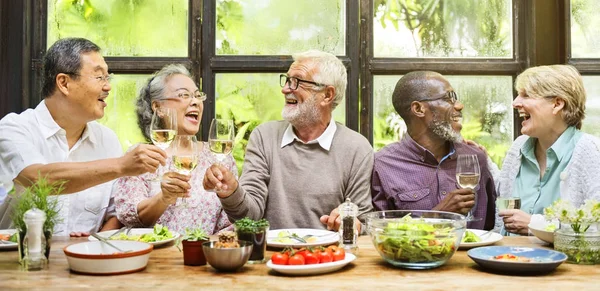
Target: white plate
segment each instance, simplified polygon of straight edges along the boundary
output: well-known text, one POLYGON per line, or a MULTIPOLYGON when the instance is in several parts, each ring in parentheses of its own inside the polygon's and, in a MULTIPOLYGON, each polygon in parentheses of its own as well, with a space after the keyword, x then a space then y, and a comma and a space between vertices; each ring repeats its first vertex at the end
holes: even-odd
POLYGON ((296 248, 312 246, 320 246, 333 244, 339 242, 339 233, 322 229, 278 229, 276 230, 269 230, 267 236, 267 245, 271 247, 294 247, 296 248), (278 234, 283 231, 287 231, 291 234, 294 233, 301 237, 308 235, 312 235, 317 236, 317 241, 310 243, 303 243, 293 239, 291 243, 285 243, 274 240, 278 239, 278 234))
POLYGON ((266 263, 267 267, 276 271, 283 274, 292 275, 307 275, 322 274, 332 272, 340 269, 356 259, 355 255, 350 253, 346 253, 344 260, 337 261, 328 263, 317 264, 303 265, 279 265, 273 264, 271 260, 266 263))
MULTIPOLYGON (((153 245, 156 247, 164 245, 176 240, 180 235, 179 233, 172 231, 170 232, 173 234, 173 238, 172 238, 165 240, 153 242, 148 242, 148 243, 153 245)), ((153 233, 153 228, 133 228, 129 233, 130 237, 132 235, 140 235, 148 233, 153 233)), ((98 234, 104 237, 108 237, 114 233, 119 230, 108 230, 110 231, 99 232, 98 234)), ((96 241, 97 239, 91 236, 87 239, 91 241, 96 241)))
POLYGON ((533 234, 539 239, 548 243, 553 244, 554 240, 554 231, 547 231, 545 230, 545 226, 541 228, 537 225, 533 226, 531 222, 528 226, 528 227, 532 234, 533 234))
MULTIPOLYGON (((469 248, 483 246, 490 245, 501 240, 503 236, 499 234, 494 232, 491 232, 479 238, 483 239, 479 242, 475 242, 465 243, 461 242, 459 248, 469 248)), ((467 230, 472 232, 479 236, 487 232, 486 230, 474 229, 467 229, 467 230)))
MULTIPOLYGON (((2 241, 2 243, 0 243, 0 250, 5 250, 16 249, 18 248, 18 244, 13 242, 7 241, 2 241)), ((11 235, 17 232, 17 230, 15 229, 3 229, 5 230, 0 230, 0 234, 9 234, 11 235)))

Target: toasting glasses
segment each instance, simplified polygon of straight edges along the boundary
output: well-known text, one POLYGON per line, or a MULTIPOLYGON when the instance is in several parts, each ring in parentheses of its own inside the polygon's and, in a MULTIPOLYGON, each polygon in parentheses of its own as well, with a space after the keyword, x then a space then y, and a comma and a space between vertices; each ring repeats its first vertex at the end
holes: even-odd
MULTIPOLYGON (((196 168, 199 160, 198 154, 199 148, 197 140, 194 135, 177 135, 173 142, 172 150, 172 154, 173 166, 176 172, 186 175, 191 175, 192 171, 196 168)), ((187 206, 186 199, 181 197, 182 206, 187 206)))
MULTIPOLYGON (((162 107, 158 107, 154 112, 151 121, 150 129, 151 133, 151 139, 154 145, 164 150, 166 150, 174 139, 177 133, 177 115, 176 111, 172 108, 162 107)), ((152 180, 160 180, 162 176, 162 168, 160 165, 156 173, 156 177, 152 180)))
MULTIPOLYGON (((478 159, 476 155, 458 155, 457 165, 456 172, 456 178, 458 183, 461 188, 475 189, 479 182, 480 178, 480 168, 478 159)), ((477 221, 482 219, 474 217, 474 212, 477 206, 477 193, 475 193, 475 203, 467 215, 467 221, 477 221)))

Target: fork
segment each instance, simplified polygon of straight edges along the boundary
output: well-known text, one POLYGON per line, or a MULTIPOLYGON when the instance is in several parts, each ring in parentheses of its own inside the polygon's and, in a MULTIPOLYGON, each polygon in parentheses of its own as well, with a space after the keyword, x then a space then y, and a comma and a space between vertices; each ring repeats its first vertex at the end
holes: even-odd
POLYGON ((125 226, 121 228, 120 229, 109 236, 108 235, 107 239, 110 239, 125 231, 126 231, 125 234, 128 235, 132 228, 133 227, 125 227, 125 226))
POLYGON ((102 242, 117 250, 122 253, 125 253, 132 252, 132 250, 127 250, 125 251, 111 243, 104 237, 101 236, 96 233, 91 233, 90 235, 102 242))

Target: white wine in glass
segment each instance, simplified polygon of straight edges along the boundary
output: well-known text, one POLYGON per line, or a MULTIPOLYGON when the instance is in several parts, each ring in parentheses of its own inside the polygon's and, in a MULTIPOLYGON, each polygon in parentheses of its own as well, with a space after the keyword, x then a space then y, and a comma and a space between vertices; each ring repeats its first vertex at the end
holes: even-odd
POLYGON ((496 203, 497 206, 499 210, 516 209, 520 209, 521 205, 521 199, 518 197, 508 197, 504 198, 497 198, 496 203))
POLYGON ((234 128, 233 120, 227 119, 218 119, 214 118, 212 121, 210 128, 208 141, 211 152, 216 156, 218 163, 222 163, 227 155, 230 154, 233 148, 233 144, 235 135, 234 128))
MULTIPOLYGON (((181 174, 186 175, 190 175, 197 166, 199 159, 198 152, 199 154, 199 146, 196 137, 193 135, 177 135, 173 141, 172 152, 173 167, 175 171, 181 174)), ((181 198, 182 203, 178 206, 187 206, 186 198, 181 198)))
MULTIPOLYGON (((473 189, 478 185, 480 178, 480 167, 478 159, 476 155, 466 155, 462 154, 458 156, 456 171, 456 178, 458 183, 460 187, 464 188, 473 189)), ((475 191, 475 203, 467 215, 467 221, 474 221, 481 220, 481 218, 475 218, 473 213, 475 212, 477 205, 477 194, 475 191)))
MULTIPOLYGON (((168 148, 174 139, 177 133, 177 113, 174 108, 162 107, 157 107, 152 116, 150 127, 150 137, 154 145, 164 150, 168 148)), ((159 164, 155 177, 151 180, 156 181, 160 181, 162 174, 162 168, 159 164)))

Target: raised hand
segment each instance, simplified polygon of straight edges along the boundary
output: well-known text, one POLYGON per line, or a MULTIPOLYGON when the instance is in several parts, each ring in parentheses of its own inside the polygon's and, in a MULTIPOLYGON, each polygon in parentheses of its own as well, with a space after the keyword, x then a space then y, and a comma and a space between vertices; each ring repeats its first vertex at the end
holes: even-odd
POLYGON ((457 189, 447 194, 446 196, 433 210, 445 211, 463 214, 467 214, 475 204, 475 193, 473 189, 467 188, 457 189))
POLYGON ((125 154, 121 159, 122 170, 125 176, 135 176, 149 172, 155 172, 160 165, 165 165, 167 156, 166 152, 154 145, 141 144, 125 154))

